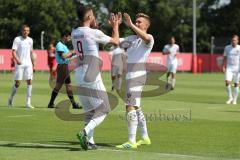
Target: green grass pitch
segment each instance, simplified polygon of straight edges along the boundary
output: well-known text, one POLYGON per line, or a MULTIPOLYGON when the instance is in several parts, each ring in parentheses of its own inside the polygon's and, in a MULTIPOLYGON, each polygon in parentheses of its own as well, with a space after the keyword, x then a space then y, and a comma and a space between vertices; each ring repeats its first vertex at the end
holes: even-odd
MULTIPOLYGON (((227 98, 225 91, 223 74, 210 74, 194 75, 187 73, 178 73, 177 78, 176 89, 164 95, 156 97, 142 98, 142 107, 148 118, 148 127, 152 145, 148 146, 141 146, 135 150, 118 150, 114 146, 127 141, 127 127, 124 119, 125 111, 124 103, 120 100, 118 106, 108 116, 103 123, 95 131, 95 141, 101 147, 97 150, 93 151, 82 151, 76 137, 76 133, 83 128, 84 123, 80 121, 62 121, 56 117, 54 110, 46 108, 50 97, 51 90, 48 84, 48 73, 38 73, 34 74, 32 104, 37 108, 30 110, 25 108, 26 90, 26 85, 23 81, 15 97, 13 108, 7 108, 7 99, 10 93, 13 81, 11 73, 4 74, 0 72, 0 160, 13 160, 18 159, 33 160, 52 159, 63 160, 67 159, 76 160, 88 160, 92 159, 105 160, 109 159, 114 160, 157 160, 161 159, 172 160, 199 160, 240 159, 240 100, 237 106, 224 104, 227 98), (161 116, 156 118, 154 115, 161 116)), ((111 86, 110 75, 107 73, 103 73, 104 84, 109 92, 111 86)), ((56 102, 67 99, 66 95, 60 94, 56 102)), ((74 113, 82 111, 71 111, 74 113)))

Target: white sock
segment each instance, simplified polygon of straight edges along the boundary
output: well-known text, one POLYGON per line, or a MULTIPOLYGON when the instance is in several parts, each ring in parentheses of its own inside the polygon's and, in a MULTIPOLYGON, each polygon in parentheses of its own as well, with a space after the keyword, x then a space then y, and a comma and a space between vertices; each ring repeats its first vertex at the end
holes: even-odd
POLYGON ((90 130, 88 134, 88 138, 90 143, 95 144, 93 137, 94 133, 94 130, 90 130))
POLYGON ((128 131, 129 141, 134 144, 136 143, 136 135, 138 123, 138 120, 136 110, 134 110, 127 113, 128 128, 128 131))
POLYGON ((27 97, 27 103, 25 104, 30 105, 31 105, 31 97, 27 97))
POLYGON ((11 100, 13 98, 16 93, 18 88, 15 87, 15 83, 12 88, 12 92, 10 96, 11 100))
POLYGON ((237 101, 239 89, 239 87, 234 87, 234 94, 233 98, 234 96, 234 101, 237 101))
POLYGON ((91 120, 90 121, 85 127, 84 129, 87 135, 89 135, 89 134, 91 131, 92 130, 100 124, 102 123, 106 116, 106 114, 103 115, 98 117, 91 120))
POLYGON ((171 84, 171 78, 170 75, 167 79, 167 83, 171 84))
POLYGON ((175 87, 176 79, 174 79, 176 78, 172 79, 172 87, 174 88, 175 87))
POLYGON ((32 85, 27 85, 27 104, 30 105, 31 103, 32 87, 32 85))
POLYGON ((231 85, 227 85, 229 86, 226 86, 226 90, 228 94, 229 99, 232 99, 233 98, 231 89, 231 85))
POLYGON ((140 129, 141 135, 143 139, 148 138, 148 134, 146 120, 142 110, 140 109, 137 110, 138 121, 138 125, 140 129))

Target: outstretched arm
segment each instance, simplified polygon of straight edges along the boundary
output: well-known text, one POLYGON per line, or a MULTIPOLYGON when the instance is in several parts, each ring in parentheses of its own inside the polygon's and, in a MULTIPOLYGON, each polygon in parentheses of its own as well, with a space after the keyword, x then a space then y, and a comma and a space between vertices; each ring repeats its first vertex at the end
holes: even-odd
POLYGON ((130 16, 126 13, 122 14, 124 15, 126 25, 132 29, 141 39, 143 39, 146 44, 148 44, 150 42, 151 38, 148 34, 137 27, 133 24, 130 16))
POLYGON ((119 24, 120 15, 116 15, 118 14, 114 15, 113 13, 111 13, 109 21, 108 21, 110 25, 111 25, 113 30, 112 31, 112 37, 110 41, 110 43, 112 43, 116 45, 119 45, 119 26, 120 22, 119 24))

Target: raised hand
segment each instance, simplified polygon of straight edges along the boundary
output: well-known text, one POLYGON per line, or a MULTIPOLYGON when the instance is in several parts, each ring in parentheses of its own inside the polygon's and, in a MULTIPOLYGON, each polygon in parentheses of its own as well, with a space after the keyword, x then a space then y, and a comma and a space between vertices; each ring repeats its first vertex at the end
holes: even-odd
POLYGON ((122 22, 122 13, 120 12, 119 11, 117 15, 118 21, 119 26, 122 22))
POLYGON ((108 21, 109 24, 113 27, 117 25, 118 25, 118 17, 113 13, 110 14, 110 19, 108 21))
POLYGON ((123 15, 125 19, 125 23, 128 27, 129 26, 133 25, 131 18, 129 15, 130 14, 124 13, 123 15))

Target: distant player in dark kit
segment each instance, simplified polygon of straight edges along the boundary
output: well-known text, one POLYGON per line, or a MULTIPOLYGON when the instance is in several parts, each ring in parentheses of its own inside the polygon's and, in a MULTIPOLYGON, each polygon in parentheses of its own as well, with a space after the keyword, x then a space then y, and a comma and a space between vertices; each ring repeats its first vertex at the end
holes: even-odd
POLYGON ((67 94, 71 102, 74 109, 78 109, 80 108, 74 99, 73 94, 71 87, 71 82, 69 69, 68 67, 69 59, 73 54, 73 53, 69 51, 68 47, 65 44, 71 40, 70 34, 72 34, 68 31, 64 31, 61 36, 61 40, 57 43, 56 48, 56 54, 55 52, 57 63, 58 63, 57 70, 57 77, 56 84, 52 92, 50 101, 48 105, 48 108, 54 108, 54 102, 58 94, 58 93, 64 83, 66 86, 66 88, 67 94))

